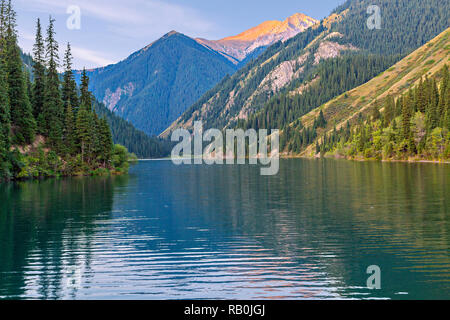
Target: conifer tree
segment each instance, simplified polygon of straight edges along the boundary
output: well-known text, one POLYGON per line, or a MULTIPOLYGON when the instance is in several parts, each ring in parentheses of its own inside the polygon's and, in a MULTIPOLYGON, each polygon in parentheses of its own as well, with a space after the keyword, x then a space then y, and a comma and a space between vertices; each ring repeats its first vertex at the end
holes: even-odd
POLYGON ((63 129, 64 113, 60 90, 60 82, 57 69, 58 67, 58 45, 55 38, 54 23, 54 19, 50 17, 47 31, 46 46, 47 70, 46 74, 45 91, 45 95, 43 117, 46 125, 45 132, 49 140, 49 144, 57 150, 61 148, 63 129))
POLYGON ((43 133, 45 129, 45 125, 43 123, 43 115, 45 95, 44 96, 45 86, 45 54, 44 39, 43 41, 40 19, 38 19, 36 25, 36 30, 35 43, 33 49, 33 58, 34 62, 33 67, 34 82, 32 90, 32 99, 33 113, 35 118, 37 122, 37 128, 38 132, 43 133))
POLYGON ((68 43, 64 58, 64 74, 62 88, 62 98, 65 110, 67 110, 67 106, 70 102, 72 109, 75 113, 78 109, 78 103, 79 103, 78 99, 77 88, 72 68, 72 61, 73 57, 72 56, 70 43, 68 43))
POLYGON ((443 68, 442 73, 442 79, 440 85, 439 101, 438 108, 437 113, 438 111, 438 120, 440 124, 441 127, 445 127, 445 119, 446 107, 448 102, 446 98, 446 96, 449 84, 449 76, 448 67, 447 65, 443 68))
POLYGON ((113 144, 112 133, 109 125, 106 119, 102 117, 99 121, 99 124, 98 131, 100 143, 99 158, 102 163, 103 166, 106 167, 109 160, 111 159, 113 150, 113 144))
POLYGON ((20 144, 31 143, 34 139, 36 124, 32 112, 32 107, 27 92, 27 85, 24 73, 22 60, 20 54, 20 50, 17 43, 16 18, 16 14, 11 5, 10 0, 6 10, 7 19, 6 44, 6 65, 11 115, 12 124, 14 128, 14 143, 20 144))
POLYGON ((78 139, 81 151, 81 157, 83 162, 87 162, 88 156, 87 152, 88 152, 91 141, 91 126, 90 115, 88 111, 83 107, 77 112, 76 129, 77 139, 78 139))
POLYGON ((446 111, 445 114, 444 127, 446 127, 449 132, 450 130, 450 85, 448 85, 447 88, 445 95, 445 102, 446 108, 445 106, 446 111))
POLYGON ((419 112, 425 113, 426 108, 426 104, 425 91, 423 79, 421 77, 420 82, 416 90, 416 98, 417 108, 419 112))
POLYGON ((439 93, 435 79, 431 80, 430 79, 429 88, 429 99, 428 106, 426 111, 427 115, 427 124, 429 131, 430 132, 439 125, 438 114, 439 93))
MULTIPOLYGON (((0 37, 1 39, 5 39, 6 38, 6 34, 8 22, 7 14, 8 6, 8 2, 5 0, 0 0, 0 37)), ((3 43, 1 48, 0 48, 2 51, 4 47, 4 43, 3 43)))
POLYGON ((65 150, 68 155, 73 155, 77 152, 76 145, 76 135, 75 120, 74 113, 72 107, 70 99, 67 103, 65 115, 64 136, 64 146, 65 150))
POLYGON ((80 99, 80 107, 85 109, 90 112, 92 109, 92 96, 89 90, 89 78, 85 69, 83 69, 81 78, 80 93, 81 94, 80 99))
POLYGON ((10 131, 11 127, 10 122, 10 111, 8 91, 5 71, 3 62, 0 58, 0 181, 1 179, 9 176, 9 164, 8 157, 10 150, 10 131))
POLYGON ((92 124, 90 128, 91 144, 89 149, 90 157, 91 162, 96 160, 99 155, 100 155, 101 149, 101 141, 99 133, 100 124, 100 120, 98 116, 95 112, 90 112, 91 122, 92 124))
POLYGON ((402 139, 407 141, 408 145, 408 150, 412 153, 414 149, 415 151, 415 145, 413 146, 411 127, 412 109, 412 107, 409 94, 403 99, 402 116, 402 124, 403 128, 402 135, 402 139))

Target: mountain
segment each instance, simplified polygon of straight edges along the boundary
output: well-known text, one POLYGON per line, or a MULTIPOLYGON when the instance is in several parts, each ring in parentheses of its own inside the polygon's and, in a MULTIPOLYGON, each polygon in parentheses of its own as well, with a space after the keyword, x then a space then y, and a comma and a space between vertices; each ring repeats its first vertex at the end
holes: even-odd
POLYGON ((293 37, 319 22, 316 20, 303 14, 298 13, 289 17, 283 21, 267 21, 238 35, 229 37, 219 40, 213 41, 200 38, 195 39, 200 43, 212 49, 221 53, 232 61, 236 63, 244 60, 258 49, 267 47, 278 41, 285 41, 293 37))
POLYGON ((202 120, 205 128, 275 128, 282 129, 305 114, 332 99, 365 83, 435 37, 447 28, 450 17, 450 1, 428 0, 377 0, 382 16, 382 28, 372 30, 367 27, 367 9, 374 1, 364 0, 348 0, 331 13, 326 19, 285 42, 278 42, 268 48, 260 56, 207 92, 164 132, 160 135, 167 138, 174 129, 182 127, 192 130, 193 121, 202 120))
MULTIPOLYGON (((441 128, 440 133, 450 130, 450 85, 448 81, 448 66, 450 66, 450 27, 438 36, 368 82, 335 98, 301 117, 295 122, 290 124, 285 135, 285 152, 298 153, 304 156, 315 156, 318 151, 324 153, 331 152, 338 156, 353 156, 381 158, 386 159, 418 156, 423 158, 438 159, 445 155, 441 154, 437 156, 428 153, 434 142, 427 145, 427 139, 433 139, 433 129, 441 128), (407 146, 411 142, 401 137, 403 123, 404 109, 411 107, 410 115, 412 119, 410 122, 414 148, 410 153, 401 151, 403 142, 407 146), (302 132, 314 127, 317 137, 298 146, 296 141, 301 141, 302 132), (442 73, 447 67, 447 79, 439 85, 427 85, 426 79, 436 79, 437 83, 445 77, 442 73), (441 95, 439 99, 427 101, 426 94, 433 96, 432 89, 435 86, 440 88, 435 91, 441 95), (366 135, 354 135, 353 140, 348 132, 358 132, 361 126, 365 127, 366 135), (436 117, 437 122, 433 127, 429 127, 427 123, 432 117, 436 117), (317 120, 320 116, 324 118, 323 125, 317 126, 317 120), (358 146, 352 146, 358 143, 363 136, 368 140, 358 146), (391 149, 384 148, 391 145, 391 149), (435 110, 431 113, 433 106, 435 110), (393 124, 396 117, 397 122, 393 124)), ((443 134, 442 138, 449 148, 450 136, 443 134)), ((450 149, 445 157, 450 158, 450 149)), ((447 149, 443 147, 441 152, 447 149)))
POLYGON ((150 137, 142 131, 138 130, 130 123, 118 116, 108 109, 101 103, 94 101, 94 107, 96 112, 101 118, 105 118, 110 126, 113 140, 114 143, 122 145, 126 147, 130 153, 134 153, 138 157, 142 159, 157 158, 163 158, 170 154, 171 148, 171 144, 156 137, 150 137))
MULTIPOLYGON (((87 71, 91 81, 91 89, 95 97, 104 103, 108 109, 130 122, 138 129, 150 135, 159 134, 203 94, 228 74, 234 74, 236 66, 220 54, 198 43, 194 40, 182 34, 172 31, 153 43, 133 54, 123 61, 106 67, 87 71)), ((80 72, 77 73, 79 81, 80 72)))
MULTIPOLYGON (((306 29, 318 21, 301 14, 296 14, 282 22, 278 21, 268 21, 235 37, 231 37, 216 41, 211 41, 200 39, 194 39, 174 31, 167 34, 160 39, 133 54, 126 59, 114 65, 87 71, 91 81, 91 88, 96 98, 103 102, 109 110, 132 123, 135 127, 150 135, 159 134, 181 115, 185 110, 228 74, 230 75, 263 52, 267 47, 277 41, 285 41, 306 29)), ((77 81, 82 71, 77 71, 77 81)))
POLYGON ((23 64, 24 62, 25 70, 31 74, 32 72, 33 60, 31 55, 23 52, 24 51, 20 50, 20 54, 23 64))

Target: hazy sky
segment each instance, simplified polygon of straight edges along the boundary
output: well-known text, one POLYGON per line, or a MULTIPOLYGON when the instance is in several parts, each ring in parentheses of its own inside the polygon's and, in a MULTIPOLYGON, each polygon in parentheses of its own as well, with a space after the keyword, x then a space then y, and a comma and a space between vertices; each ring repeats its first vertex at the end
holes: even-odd
POLYGON ((90 68, 102 66, 125 59, 129 54, 146 46, 171 30, 175 30, 192 37, 201 37, 213 40, 237 34, 267 20, 283 20, 290 15, 299 12, 320 20, 345 0, 212 0, 48 0, 14 0, 13 3, 18 14, 19 43, 25 52, 30 52, 33 45, 36 19, 40 16, 44 29, 47 25, 50 14, 56 19, 57 38, 62 52, 68 40, 72 45, 76 68, 90 68), (81 29, 70 30, 67 26, 68 14, 67 9, 74 5, 81 9, 81 29))

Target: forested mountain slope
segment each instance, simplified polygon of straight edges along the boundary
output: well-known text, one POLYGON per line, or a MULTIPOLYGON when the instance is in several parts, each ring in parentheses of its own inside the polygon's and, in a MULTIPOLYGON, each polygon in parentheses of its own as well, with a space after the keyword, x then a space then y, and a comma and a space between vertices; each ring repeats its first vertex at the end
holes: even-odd
POLYGON ((98 69, 88 71, 94 96, 105 104, 108 109, 130 122, 137 128, 150 135, 159 134, 189 106, 208 90, 221 80, 224 76, 235 72, 236 66, 222 55, 198 43, 194 40, 182 34, 175 32, 170 32, 162 38, 130 56, 125 60, 117 64, 98 69))
POLYGON ((412 53, 384 72, 365 84, 343 94, 301 117, 285 128, 282 137, 282 147, 285 153, 309 156, 330 153, 344 157, 399 159, 414 157, 426 159, 442 159, 450 156, 450 150, 446 151, 446 146, 449 142, 450 118, 449 102, 448 65, 450 65, 450 27, 431 41, 412 53), (442 148, 438 151, 430 149, 436 147, 437 139, 442 148))
POLYGON ((94 108, 100 118, 106 118, 111 128, 113 142, 124 146, 132 153, 133 153, 142 159, 157 158, 165 157, 169 155, 171 150, 171 144, 156 137, 157 136, 151 137, 137 129, 130 123, 109 110, 101 103, 94 101, 94 108))
POLYGON ((393 0, 368 1, 364 0, 349 0, 320 23, 286 42, 273 45, 256 60, 223 81, 199 100, 161 135, 168 136, 172 130, 179 127, 192 128, 193 121, 202 120, 206 127, 224 128, 229 127, 280 128, 329 100, 368 81, 408 54, 436 36, 448 27, 450 19, 450 1, 393 0), (373 5, 379 5, 382 20, 381 29, 368 29, 367 24, 367 8, 373 5))

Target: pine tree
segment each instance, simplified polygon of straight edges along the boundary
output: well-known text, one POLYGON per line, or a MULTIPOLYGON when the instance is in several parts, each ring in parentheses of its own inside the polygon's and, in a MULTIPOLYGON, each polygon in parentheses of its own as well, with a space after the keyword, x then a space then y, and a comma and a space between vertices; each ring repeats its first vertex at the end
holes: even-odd
POLYGON ((80 93, 81 94, 80 99, 80 107, 85 109, 90 112, 92 109, 92 96, 89 90, 89 78, 85 69, 84 68, 82 74, 81 78, 80 93))
POLYGON ((322 110, 321 109, 318 117, 315 122, 314 127, 317 128, 325 128, 325 127, 327 123, 326 121, 322 110))
POLYGON ((90 159, 91 163, 94 163, 99 156, 101 151, 101 141, 99 132, 100 130, 100 120, 98 116, 95 112, 91 112, 90 114, 91 118, 91 122, 92 124, 90 128, 91 130, 90 134, 91 138, 91 144, 89 147, 90 159))
POLYGON ((438 115, 438 120, 440 124, 440 127, 445 127, 445 119, 446 107, 448 102, 446 99, 446 94, 448 89, 449 83, 449 74, 448 67, 447 65, 443 68, 442 73, 442 79, 440 85, 439 99, 438 110, 437 109, 438 115))
POLYGON ((36 30, 35 42, 33 50, 33 58, 34 62, 33 67, 34 82, 32 92, 32 100, 33 112, 34 116, 37 121, 38 132, 42 133, 46 129, 43 123, 43 115, 45 95, 45 54, 44 39, 43 41, 40 19, 37 19, 36 30))
POLYGON ((420 82, 416 90, 416 98, 417 108, 419 112, 425 113, 426 107, 426 101, 424 84, 423 80, 421 77, 420 82))
POLYGON ((16 18, 16 14, 9 1, 6 14, 8 18, 8 22, 6 34, 6 64, 11 114, 11 118, 14 131, 14 142, 20 144, 31 143, 34 139, 36 124, 32 112, 32 107, 27 92, 27 85, 23 69, 23 65, 20 54, 20 50, 17 43, 16 18))
POLYGON ((64 112, 62 102, 60 90, 60 82, 57 69, 58 67, 58 45, 55 39, 54 23, 54 19, 50 17, 49 24, 47 31, 46 46, 47 70, 46 75, 44 108, 43 117, 46 125, 45 132, 49 140, 49 144, 58 151, 61 147, 63 131, 64 112))
MULTIPOLYGON (((8 8, 8 2, 5 0, 1 0, 0 3, 0 39, 4 39, 6 38, 6 34, 8 22, 7 12, 8 8)), ((5 44, 3 43, 0 48, 0 50, 3 50, 5 44)))
POLYGON ((429 92, 429 99, 428 106, 426 111, 427 115, 427 124, 429 132, 430 132, 439 125, 438 113, 439 93, 435 79, 431 80, 430 79, 429 92))
POLYGON ((404 141, 407 141, 408 147, 408 151, 412 153, 415 153, 416 147, 414 143, 413 135, 411 129, 412 108, 412 104, 410 99, 410 95, 409 94, 403 99, 402 118, 402 122, 403 128, 402 137, 404 141))
POLYGON ((105 167, 107 166, 107 162, 111 159, 113 147, 113 143, 111 131, 108 123, 105 118, 101 118, 99 124, 100 147, 100 159, 103 163, 104 168, 105 167))
POLYGON ((10 111, 8 91, 6 77, 5 69, 3 65, 3 61, 0 60, 0 179, 9 177, 9 164, 8 157, 10 150, 10 131, 11 127, 10 122, 10 111))
POLYGON ((80 108, 79 112, 77 113, 76 128, 77 139, 78 139, 80 145, 82 161, 86 162, 88 158, 87 152, 91 143, 91 126, 90 115, 88 111, 84 108, 80 108))
POLYGON ((450 85, 448 85, 445 94, 445 102, 446 108, 445 106, 446 111, 445 114, 446 114, 444 122, 444 127, 446 127, 449 132, 450 130, 450 85))
POLYGON ((70 103, 75 113, 77 112, 78 108, 78 103, 79 103, 78 99, 77 88, 72 68, 72 61, 73 57, 72 56, 70 43, 68 43, 64 58, 64 74, 62 88, 62 98, 65 110, 67 110, 67 105, 70 103))
POLYGON ((402 101, 402 123, 403 127, 402 138, 405 140, 409 139, 410 134, 411 122, 412 112, 410 102, 407 96, 402 101))
POLYGON ((67 155, 73 155, 77 152, 76 145, 76 131, 75 124, 76 126, 74 114, 70 100, 69 100, 66 107, 65 117, 64 134, 64 147, 67 155))

